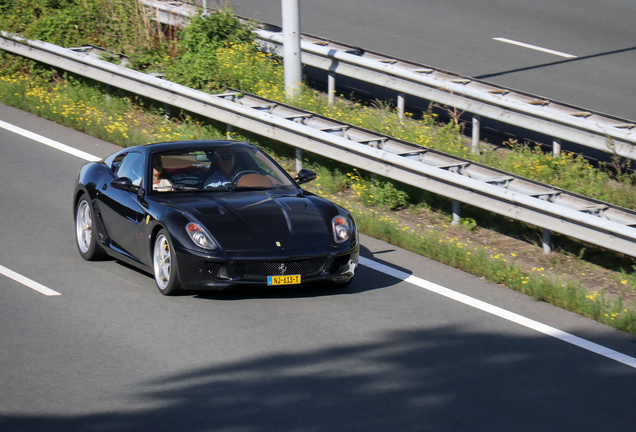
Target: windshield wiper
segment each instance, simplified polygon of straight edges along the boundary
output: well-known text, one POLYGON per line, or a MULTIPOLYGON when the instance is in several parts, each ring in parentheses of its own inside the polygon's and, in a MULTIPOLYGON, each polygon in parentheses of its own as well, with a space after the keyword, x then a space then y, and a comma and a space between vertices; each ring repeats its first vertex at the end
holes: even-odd
POLYGON ((200 190, 196 187, 193 187, 179 186, 173 185, 172 188, 173 190, 186 191, 193 191, 200 190))
POLYGON ((227 190, 230 191, 237 191, 242 190, 246 191, 255 190, 265 190, 274 189, 274 187, 268 186, 228 186, 227 190))

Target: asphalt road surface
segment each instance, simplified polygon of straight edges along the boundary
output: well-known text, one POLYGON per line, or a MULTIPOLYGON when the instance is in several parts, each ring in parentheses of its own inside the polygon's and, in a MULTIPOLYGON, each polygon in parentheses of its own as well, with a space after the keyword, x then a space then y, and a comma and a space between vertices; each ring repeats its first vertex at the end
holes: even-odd
MULTIPOLYGON (((636 80, 636 32, 633 22, 636 12, 636 3, 631 0, 613 0, 601 2, 592 0, 568 0, 560 2, 549 0, 428 0, 424 1, 404 0, 328 0, 314 1, 300 0, 301 31, 396 57, 414 61, 601 112, 629 119, 636 119, 636 101, 630 94, 636 80)), ((281 0, 229 0, 236 14, 281 26, 281 0)))
MULTIPOLYGON (((636 338, 365 236, 361 253, 365 258, 352 285, 337 290, 332 287, 254 290, 164 297, 156 290, 152 277, 113 260, 85 263, 76 251, 71 203, 74 178, 83 159, 9 130, 4 123, 0 129, 0 431, 270 431, 274 432, 325 431, 630 431, 636 423, 636 338), (34 289, 43 286, 60 295, 45 295, 34 289)), ((0 120, 103 158, 112 152, 113 146, 0 104, 0 120)))

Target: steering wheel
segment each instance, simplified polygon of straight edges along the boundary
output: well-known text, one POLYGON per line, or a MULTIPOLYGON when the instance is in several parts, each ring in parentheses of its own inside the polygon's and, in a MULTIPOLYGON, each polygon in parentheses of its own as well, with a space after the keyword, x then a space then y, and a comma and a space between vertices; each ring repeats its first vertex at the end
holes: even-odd
POLYGON ((242 176, 249 174, 261 174, 257 171, 253 170, 243 170, 245 171, 240 171, 233 176, 231 180, 230 185, 232 187, 236 187, 239 180, 242 176))

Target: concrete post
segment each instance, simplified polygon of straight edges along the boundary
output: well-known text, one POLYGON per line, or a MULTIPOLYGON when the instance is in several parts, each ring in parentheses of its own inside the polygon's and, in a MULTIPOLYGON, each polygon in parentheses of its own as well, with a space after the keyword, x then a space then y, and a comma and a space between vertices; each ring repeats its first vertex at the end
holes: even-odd
POLYGON ((300 13, 299 0, 282 0, 283 43, 284 71, 285 93, 287 99, 291 99, 299 95, 300 91, 300 85, 302 81, 302 71, 300 41, 300 13))

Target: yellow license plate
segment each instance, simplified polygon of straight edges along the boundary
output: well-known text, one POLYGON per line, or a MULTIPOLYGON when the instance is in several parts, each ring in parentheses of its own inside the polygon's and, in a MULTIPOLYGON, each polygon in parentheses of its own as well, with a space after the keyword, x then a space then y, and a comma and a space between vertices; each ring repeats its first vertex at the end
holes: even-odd
POLYGON ((268 276, 267 281, 268 286, 278 285, 286 285, 301 284, 301 275, 286 275, 284 276, 268 276))

